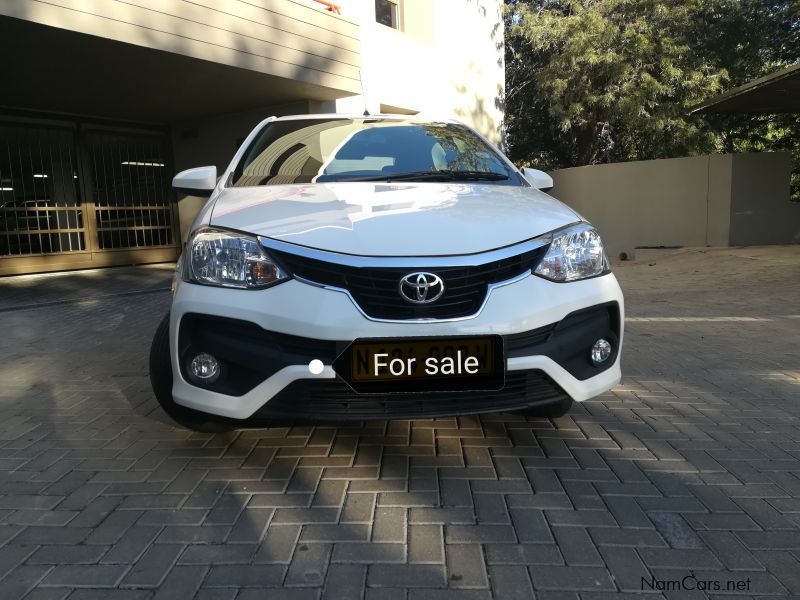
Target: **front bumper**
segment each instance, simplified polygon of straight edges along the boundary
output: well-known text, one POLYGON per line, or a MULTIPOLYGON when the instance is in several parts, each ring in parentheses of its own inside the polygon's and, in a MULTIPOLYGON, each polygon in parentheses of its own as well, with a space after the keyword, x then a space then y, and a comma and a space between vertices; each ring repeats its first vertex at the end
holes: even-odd
POLYGON ((551 403, 568 396, 579 402, 605 392, 620 381, 619 350, 602 371, 589 366, 585 358, 587 346, 608 330, 616 339, 615 348, 621 348, 623 309, 622 293, 612 273, 598 278, 565 284, 553 283, 532 275, 493 290, 480 313, 471 318, 449 321, 407 322, 378 322, 364 317, 347 294, 293 280, 263 291, 222 289, 180 282, 176 289, 171 312, 170 338, 173 373, 173 398, 179 405, 238 420, 256 416, 304 416, 308 418, 406 418, 504 410, 551 403), (504 336, 507 356, 507 386, 499 393, 478 392, 374 395, 355 395, 330 367, 334 357, 356 338, 475 335, 498 334, 504 336), (207 389, 190 383, 184 372, 186 354, 201 350, 226 354, 236 366, 226 381, 207 389), (321 373, 313 376, 307 365, 315 357, 325 365, 321 373))

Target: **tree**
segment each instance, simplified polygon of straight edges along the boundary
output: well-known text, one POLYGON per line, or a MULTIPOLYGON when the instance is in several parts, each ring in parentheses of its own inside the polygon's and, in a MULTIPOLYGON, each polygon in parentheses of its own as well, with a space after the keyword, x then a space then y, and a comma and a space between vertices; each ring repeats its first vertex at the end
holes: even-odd
POLYGON ((725 90, 800 60, 800 0, 507 0, 505 9, 506 31, 506 143, 513 160, 546 168, 555 168, 607 162, 683 156, 711 152, 790 148, 800 153, 798 116, 749 117, 745 115, 719 117, 689 116, 689 107, 725 90))

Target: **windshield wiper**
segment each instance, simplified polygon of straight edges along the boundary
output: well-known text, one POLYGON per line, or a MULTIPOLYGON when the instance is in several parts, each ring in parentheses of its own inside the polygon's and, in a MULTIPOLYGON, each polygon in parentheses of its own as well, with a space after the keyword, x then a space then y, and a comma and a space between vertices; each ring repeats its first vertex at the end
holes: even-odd
POLYGON ((435 170, 431 171, 417 171, 396 173, 362 177, 344 178, 332 181, 356 181, 360 182, 377 181, 438 181, 469 180, 481 180, 496 181, 509 179, 509 175, 490 171, 472 171, 450 170, 435 170))
POLYGON ((454 179, 459 180, 487 180, 491 181, 508 180, 509 176, 506 174, 490 171, 480 171, 456 170, 454 171, 449 171, 454 179))

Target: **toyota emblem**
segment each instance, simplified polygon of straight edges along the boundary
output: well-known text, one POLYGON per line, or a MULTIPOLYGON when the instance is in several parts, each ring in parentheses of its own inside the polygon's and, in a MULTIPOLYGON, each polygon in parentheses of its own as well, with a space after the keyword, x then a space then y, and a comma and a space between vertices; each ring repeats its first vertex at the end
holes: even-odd
POLYGON ((428 272, 413 272, 402 277, 399 284, 399 293, 402 298, 414 304, 428 304, 436 301, 444 294, 445 288, 444 283, 438 275, 428 272))

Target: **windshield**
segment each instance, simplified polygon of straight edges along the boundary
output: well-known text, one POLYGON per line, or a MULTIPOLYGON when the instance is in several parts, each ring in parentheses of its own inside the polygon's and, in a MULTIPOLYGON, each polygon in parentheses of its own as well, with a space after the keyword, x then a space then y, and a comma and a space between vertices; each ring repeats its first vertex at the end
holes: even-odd
POLYGON ((456 124, 435 122, 423 123, 390 119, 366 118, 360 119, 338 118, 273 121, 262 129, 247 149, 232 176, 231 184, 236 187, 336 181, 416 181, 471 180, 494 185, 524 185, 515 173, 492 148, 467 127, 456 124))

